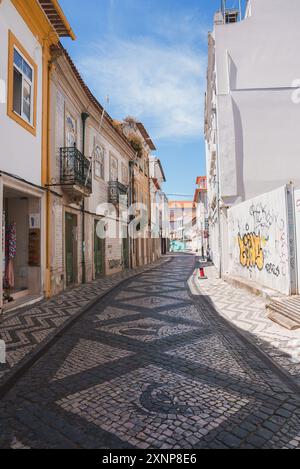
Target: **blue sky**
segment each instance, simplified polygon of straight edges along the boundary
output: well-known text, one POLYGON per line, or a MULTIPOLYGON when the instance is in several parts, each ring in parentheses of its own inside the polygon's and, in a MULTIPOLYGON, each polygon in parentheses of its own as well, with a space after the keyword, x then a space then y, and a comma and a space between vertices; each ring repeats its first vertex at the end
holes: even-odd
POLYGON ((68 18, 77 37, 77 41, 63 40, 64 44, 71 54, 83 77, 101 103, 105 103, 105 98, 108 94, 110 99, 108 111, 113 118, 121 119, 131 114, 142 121, 155 142, 158 150, 156 154, 163 163, 167 179, 165 190, 168 194, 194 194, 196 176, 205 174, 205 163, 203 133, 203 114, 204 94, 207 54, 207 31, 212 28, 213 14, 220 4, 219 0, 87 0, 85 2, 70 0, 60 0, 61 5, 68 18))

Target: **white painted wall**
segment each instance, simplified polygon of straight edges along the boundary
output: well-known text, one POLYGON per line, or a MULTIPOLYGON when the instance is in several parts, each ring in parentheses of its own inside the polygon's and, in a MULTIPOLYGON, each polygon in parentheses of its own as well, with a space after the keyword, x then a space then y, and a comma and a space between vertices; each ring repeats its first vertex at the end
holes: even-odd
POLYGON ((286 186, 277 190, 247 201, 232 208, 228 211, 228 220, 229 274, 258 282, 260 284, 285 294, 290 294, 290 270, 288 229, 286 193, 286 186), (250 250, 245 247, 244 236, 255 236, 256 241, 251 237, 248 246, 250 250))
POLYGON ((295 92, 295 79, 300 78, 300 56, 298 51, 300 40, 300 0, 252 0, 251 16, 239 23, 215 26, 216 56, 217 115, 218 121, 218 142, 220 169, 220 188, 222 197, 234 197, 245 200, 277 188, 292 181, 300 187, 300 141, 299 137, 300 105, 293 102, 292 97, 295 92))
POLYGON ((0 55, 0 79, 3 87, 3 82, 7 90, 8 62, 8 38, 9 30, 11 30, 37 65, 38 69, 37 112, 37 136, 34 136, 13 120, 7 116, 7 104, 2 102, 0 106, 0 170, 16 175, 34 184, 41 185, 41 126, 42 104, 42 51, 40 45, 29 29, 26 24, 12 4, 10 0, 3 0, 0 6, 0 36, 1 40, 0 55))
POLYGON ((296 239, 297 259, 297 263, 298 283, 298 294, 300 294, 300 190, 296 190, 294 194, 295 206, 295 214, 296 234, 296 239))

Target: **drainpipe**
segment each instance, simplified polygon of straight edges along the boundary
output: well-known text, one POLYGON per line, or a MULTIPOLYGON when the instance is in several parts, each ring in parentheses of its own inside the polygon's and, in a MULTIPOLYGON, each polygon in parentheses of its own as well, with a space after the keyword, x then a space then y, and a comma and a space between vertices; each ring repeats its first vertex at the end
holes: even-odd
MULTIPOLYGON (((86 273, 85 252, 85 201, 85 197, 83 197, 82 204, 82 257, 82 284, 86 283, 86 273)), ((84 158, 85 156, 85 146, 86 126, 86 122, 89 117, 90 117, 88 113, 84 112, 81 114, 82 124, 83 133, 82 140, 82 152, 84 158)))
MULTIPOLYGON (((134 161, 129 161, 129 183, 130 181, 129 188, 129 207, 131 207, 134 202, 133 198, 134 182, 134 161)), ((133 267, 133 256, 134 254, 133 249, 133 245, 134 241, 130 236, 129 230, 128 229, 129 243, 129 249, 130 257, 129 261, 131 270, 133 267)), ((130 215, 128 222, 131 223, 131 217, 130 215)))

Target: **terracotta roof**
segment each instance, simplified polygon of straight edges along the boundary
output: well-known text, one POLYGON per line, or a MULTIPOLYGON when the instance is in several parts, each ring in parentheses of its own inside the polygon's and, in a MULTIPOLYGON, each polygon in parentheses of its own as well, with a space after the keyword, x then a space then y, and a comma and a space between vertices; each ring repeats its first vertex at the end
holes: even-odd
POLYGON ((199 185, 202 181, 206 181, 205 182, 206 185, 207 177, 205 176, 200 176, 198 177, 197 177, 196 181, 196 185, 199 185))
POLYGON ((138 121, 137 126, 143 137, 147 143, 150 149, 154 151, 156 151, 156 148, 153 142, 144 126, 140 121, 139 123, 138 121))
POLYGON ((57 0, 37 0, 43 10, 49 21, 53 27, 59 37, 70 37, 75 41, 76 37, 74 33, 57 0))
MULTIPOLYGON (((61 48, 74 73, 74 74, 83 90, 87 96, 90 101, 91 101, 102 115, 104 109, 103 107, 93 94, 82 78, 76 66, 67 51, 60 42, 59 48, 61 48)), ((132 147, 130 143, 123 133, 117 129, 113 122, 115 122, 109 114, 105 111, 104 115, 109 123, 112 127, 127 145, 131 151, 133 151, 132 147)))

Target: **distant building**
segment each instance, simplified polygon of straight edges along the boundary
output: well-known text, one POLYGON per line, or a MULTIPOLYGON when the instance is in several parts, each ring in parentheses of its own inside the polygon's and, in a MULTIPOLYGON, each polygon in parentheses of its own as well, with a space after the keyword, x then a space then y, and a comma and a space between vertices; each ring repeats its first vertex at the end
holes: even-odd
POLYGON ((196 213, 196 219, 193 220, 192 241, 192 248, 194 252, 196 252, 203 257, 207 256, 207 252, 209 247, 209 232, 207 210, 207 176, 199 176, 196 181, 197 187, 195 191, 194 202, 197 208, 196 213))
POLYGON ((197 205, 192 201, 169 201, 170 223, 170 251, 177 251, 192 250, 192 240, 193 222, 196 218, 196 209, 197 205))
POLYGON ((163 185, 166 181, 164 172, 161 161, 156 157, 150 156, 149 162, 150 172, 150 186, 151 208, 151 225, 152 247, 152 260, 155 260, 167 253, 168 247, 168 201, 167 197, 163 191, 163 185))

